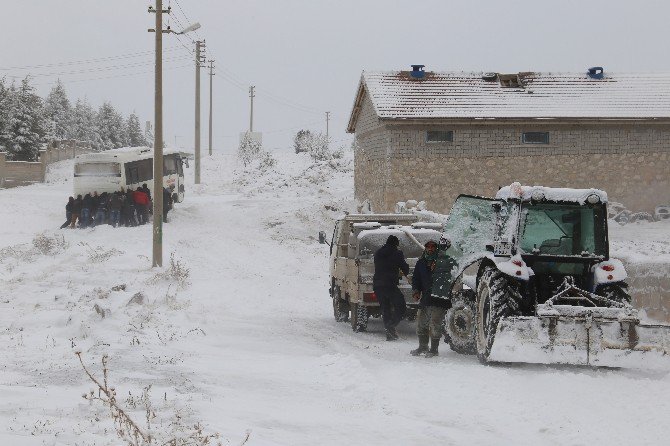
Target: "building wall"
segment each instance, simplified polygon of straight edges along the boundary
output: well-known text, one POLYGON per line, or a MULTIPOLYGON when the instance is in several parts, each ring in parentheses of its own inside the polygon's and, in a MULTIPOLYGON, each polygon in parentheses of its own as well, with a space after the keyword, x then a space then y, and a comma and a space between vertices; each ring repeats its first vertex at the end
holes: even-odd
POLYGON ((355 193, 358 200, 370 199, 375 211, 392 211, 396 202, 410 199, 425 200, 432 211, 448 212, 455 198, 462 193, 493 196, 499 187, 517 181, 523 184, 540 184, 545 186, 583 188, 595 187, 607 191, 611 201, 621 202, 631 210, 652 212, 657 205, 670 203, 670 125, 628 123, 624 124, 539 124, 532 122, 526 125, 497 123, 420 125, 385 124, 370 125, 374 111, 370 105, 363 104, 356 130, 358 146, 355 158, 355 193), (526 131, 549 131, 550 144, 521 144, 521 134, 526 131), (454 141, 446 143, 426 143, 425 130, 454 130, 454 141))

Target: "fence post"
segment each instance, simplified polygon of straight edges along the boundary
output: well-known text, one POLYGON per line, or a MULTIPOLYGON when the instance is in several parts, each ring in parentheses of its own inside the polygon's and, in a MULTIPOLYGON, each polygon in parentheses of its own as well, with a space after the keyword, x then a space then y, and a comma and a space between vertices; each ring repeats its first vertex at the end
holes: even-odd
POLYGON ((4 186, 6 174, 6 152, 0 152, 0 188, 3 188, 4 186))

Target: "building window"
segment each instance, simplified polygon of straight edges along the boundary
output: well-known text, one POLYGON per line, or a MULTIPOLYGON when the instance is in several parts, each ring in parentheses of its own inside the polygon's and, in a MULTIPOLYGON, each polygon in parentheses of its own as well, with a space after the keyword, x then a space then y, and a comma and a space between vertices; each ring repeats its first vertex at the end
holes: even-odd
POLYGON ((426 131, 426 142, 430 143, 453 142, 453 131, 426 131))
POLYGON ((522 142, 530 144, 549 144, 549 132, 524 132, 522 135, 522 142))

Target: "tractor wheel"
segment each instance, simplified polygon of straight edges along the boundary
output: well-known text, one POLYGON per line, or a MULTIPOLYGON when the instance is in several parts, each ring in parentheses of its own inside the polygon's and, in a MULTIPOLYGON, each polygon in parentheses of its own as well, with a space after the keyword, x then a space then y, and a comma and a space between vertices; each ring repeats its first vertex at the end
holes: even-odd
POLYGON ((351 314, 350 318, 351 326, 354 332, 365 332, 367 328, 368 314, 368 310, 364 305, 356 304, 350 304, 351 314))
POLYGON ((334 317, 337 322, 344 322, 348 321, 348 314, 347 303, 341 299, 341 295, 339 287, 335 287, 332 298, 333 305, 334 317))
POLYGON ((476 296, 472 290, 465 290, 454 294, 451 299, 451 306, 445 315, 445 339, 447 339, 451 350, 463 354, 473 354, 477 353, 475 336, 476 318, 476 296))
POLYGON ((623 282, 615 283, 602 285, 598 289, 596 293, 607 298, 613 301, 623 304, 631 304, 631 297, 626 289, 628 288, 627 284, 623 282))
POLYGON ((476 335, 476 349, 479 360, 483 363, 489 362, 489 358, 499 323, 502 318, 518 314, 521 300, 518 283, 502 273, 494 267, 487 266, 479 280, 477 292, 476 335))

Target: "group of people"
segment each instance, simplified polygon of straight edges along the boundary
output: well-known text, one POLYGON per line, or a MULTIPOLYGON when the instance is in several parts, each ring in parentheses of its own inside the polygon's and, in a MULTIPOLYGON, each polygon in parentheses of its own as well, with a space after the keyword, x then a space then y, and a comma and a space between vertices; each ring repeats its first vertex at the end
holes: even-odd
MULTIPOLYGON (((438 355, 444 317, 449 305, 449 301, 432 296, 433 275, 436 265, 438 253, 438 241, 430 240, 425 244, 423 253, 415 266, 411 281, 414 299, 419 302, 416 331, 419 339, 419 347, 410 352, 412 356, 424 355, 429 358, 438 355)), ((407 279, 409 268, 403 253, 399 248, 399 240, 395 235, 390 235, 385 244, 374 255, 375 272, 373 279, 373 288, 378 300, 386 332, 386 341, 393 341, 399 338, 395 327, 404 319, 406 312, 406 303, 403 294, 398 287, 400 273, 407 279)), ((449 246, 449 242, 444 239, 445 249, 449 246)))
MULTIPOLYGON (((79 195, 75 198, 70 196, 66 205, 66 221, 61 225, 61 229, 68 228, 82 228, 93 227, 103 224, 108 224, 114 227, 122 226, 131 227, 143 225, 149 222, 152 212, 152 201, 151 192, 146 183, 134 190, 122 188, 112 193, 104 192, 100 194, 96 191, 91 194, 79 195)), ((167 215, 173 204, 172 191, 164 187, 163 194, 163 221, 167 223, 167 215)))

